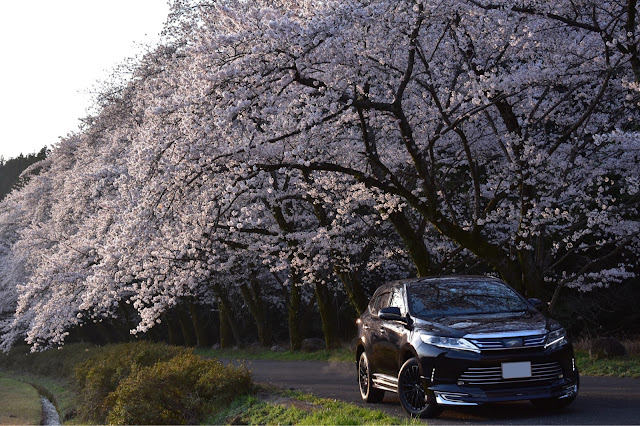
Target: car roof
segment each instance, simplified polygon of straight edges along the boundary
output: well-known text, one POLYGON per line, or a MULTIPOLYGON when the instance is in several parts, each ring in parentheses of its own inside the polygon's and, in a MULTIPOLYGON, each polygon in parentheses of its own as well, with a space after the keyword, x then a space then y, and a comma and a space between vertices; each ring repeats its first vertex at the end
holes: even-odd
POLYGON ((383 284, 381 287, 394 287, 400 285, 419 283, 440 282, 452 281, 452 282, 464 280, 465 281, 491 281, 504 282, 500 279, 492 276, 476 275, 445 275, 441 276, 417 277, 398 280, 383 284))
POLYGON ((378 294, 386 290, 412 284, 422 283, 426 284, 432 282, 444 282, 448 281, 453 282, 462 280, 467 281, 492 281, 504 283, 501 279, 492 276, 476 275, 443 275, 441 276, 417 277, 403 279, 387 282, 382 284, 375 290, 374 295, 378 294))

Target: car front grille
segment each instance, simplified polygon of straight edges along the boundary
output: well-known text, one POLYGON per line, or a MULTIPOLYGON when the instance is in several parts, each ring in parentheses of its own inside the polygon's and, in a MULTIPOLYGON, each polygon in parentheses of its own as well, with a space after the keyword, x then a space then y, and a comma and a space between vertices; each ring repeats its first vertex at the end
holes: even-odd
POLYGON ((515 383, 525 383, 547 381, 551 381, 563 377, 563 370, 561 366, 558 362, 551 362, 549 363, 532 363, 531 368, 532 377, 509 379, 502 378, 502 369, 501 365, 488 367, 470 367, 460 376, 458 380, 460 384, 481 386, 486 385, 491 385, 515 383))
POLYGON ((537 334, 539 335, 522 336, 511 338, 494 337, 478 338, 467 338, 467 340, 474 344, 481 350, 492 350, 515 349, 538 347, 543 346, 546 340, 546 334, 537 334), (515 344, 510 345, 511 342, 515 342, 515 344))

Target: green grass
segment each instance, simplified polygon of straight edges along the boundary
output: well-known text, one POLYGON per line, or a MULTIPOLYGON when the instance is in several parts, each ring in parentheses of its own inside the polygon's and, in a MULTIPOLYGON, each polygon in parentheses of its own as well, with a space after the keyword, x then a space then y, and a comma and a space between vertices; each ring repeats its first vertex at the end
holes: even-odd
POLYGON ((627 377, 640 379, 640 356, 636 355, 629 355, 622 357, 618 357, 602 359, 591 359, 586 351, 576 351, 576 362, 581 375, 604 376, 627 377))
POLYGON ((321 398, 296 391, 288 391, 284 393, 294 399, 310 403, 320 408, 304 419, 301 424, 319 424, 352 425, 365 424, 369 425, 388 424, 422 424, 422 422, 405 418, 399 418, 391 416, 379 410, 374 410, 360 407, 356 405, 331 399, 321 398))
POLYGON ((314 396, 297 392, 286 391, 273 396, 278 397, 276 402, 265 401, 255 396, 247 396, 236 399, 228 408, 214 417, 207 419, 207 423, 214 424, 239 424, 260 425, 267 424, 290 425, 382 425, 399 424, 403 425, 421 423, 414 420, 390 416, 379 410, 371 410, 347 403, 334 400, 318 398, 314 396))
POLYGON ((0 424, 40 424, 42 417, 42 405, 38 391, 33 387, 26 383, 0 375, 0 424))
POLYGON ((341 348, 330 350, 324 350, 312 352, 300 352, 296 351, 274 352, 265 348, 246 348, 242 349, 196 349, 193 353, 209 358, 255 359, 260 359, 282 361, 317 361, 340 362, 350 362, 355 361, 355 356, 352 350, 348 348, 341 348))
POLYGON ((43 395, 55 405, 57 410, 60 415, 61 420, 71 417, 74 412, 77 400, 77 396, 71 383, 64 379, 31 374, 22 372, 10 371, 1 371, 0 375, 20 382, 27 383, 36 389, 42 395, 43 395))

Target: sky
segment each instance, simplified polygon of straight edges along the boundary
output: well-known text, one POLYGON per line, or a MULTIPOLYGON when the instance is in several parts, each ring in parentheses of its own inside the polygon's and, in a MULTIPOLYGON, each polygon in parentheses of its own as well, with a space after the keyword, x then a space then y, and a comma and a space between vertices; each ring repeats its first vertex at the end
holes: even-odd
POLYGON ((169 9, 166 0, 12 0, 0 3, 0 39, 3 45, 0 55, 0 155, 6 160, 24 154, 36 152, 45 146, 52 146, 62 137, 77 130, 80 118, 84 117, 91 104, 91 92, 100 80, 106 80, 114 68, 128 58, 144 51, 140 44, 157 42, 169 9))

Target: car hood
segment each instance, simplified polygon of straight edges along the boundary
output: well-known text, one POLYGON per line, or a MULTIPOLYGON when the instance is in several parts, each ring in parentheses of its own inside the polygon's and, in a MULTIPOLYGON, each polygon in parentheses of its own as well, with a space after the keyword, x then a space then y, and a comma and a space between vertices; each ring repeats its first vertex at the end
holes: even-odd
POLYGON ((527 311, 523 312, 517 312, 486 314, 452 316, 430 319, 431 320, 420 319, 416 320, 415 327, 425 332, 456 336, 458 337, 469 334, 508 333, 539 330, 542 331, 548 329, 550 320, 540 313, 536 311, 527 311))

